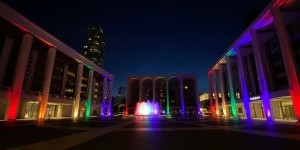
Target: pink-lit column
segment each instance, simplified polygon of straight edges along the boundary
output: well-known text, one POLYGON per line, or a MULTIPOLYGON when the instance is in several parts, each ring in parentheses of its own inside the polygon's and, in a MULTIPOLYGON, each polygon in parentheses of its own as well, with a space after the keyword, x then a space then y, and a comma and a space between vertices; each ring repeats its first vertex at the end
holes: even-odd
POLYGON ((241 49, 236 49, 237 53, 237 58, 238 64, 237 62, 239 74, 239 80, 241 88, 242 96, 245 112, 246 117, 247 119, 251 119, 250 104, 250 98, 249 98, 247 86, 245 78, 245 71, 243 65, 244 67, 244 62, 242 53, 241 49))
POLYGON ((50 49, 49 47, 47 58, 45 70, 44 75, 44 79, 42 91, 42 95, 41 100, 39 106, 39 119, 44 119, 45 117, 45 116, 47 105, 49 94, 51 82, 53 70, 55 59, 56 53, 56 49, 52 47, 50 49))
POLYGON ((35 50, 34 49, 31 53, 32 61, 31 66, 29 72, 29 76, 27 80, 26 82, 25 80, 25 84, 24 89, 29 91, 30 89, 31 91, 32 81, 33 83, 34 72, 36 67, 36 63, 38 56, 38 52, 35 50))
POLYGON ((226 109, 225 92, 224 85, 225 87, 223 79, 223 66, 222 64, 218 64, 219 70, 220 87, 221 89, 222 103, 223 113, 225 117, 228 117, 226 109))
POLYGON ((181 110, 183 116, 185 113, 184 99, 184 95, 183 86, 184 86, 183 82, 183 78, 184 77, 180 78, 180 88, 181 102, 181 110))
POLYGON ((64 96, 65 96, 65 89, 68 75, 68 71, 69 69, 68 65, 65 65, 64 68, 64 72, 62 81, 61 90, 61 95, 64 96))
POLYGON ((108 116, 112 115, 112 96, 113 84, 113 80, 110 80, 109 83, 109 88, 108 103, 108 109, 107 112, 108 110, 107 114, 108 116))
POLYGON ((215 102, 216 116, 220 116, 219 99, 218 95, 218 91, 217 87, 218 89, 217 84, 217 70, 214 70, 213 75, 213 89, 215 96, 215 102))
POLYGON ((76 118, 78 117, 79 109, 80 99, 81 89, 82 79, 83 69, 84 65, 81 63, 78 64, 78 65, 76 77, 76 81, 75 94, 75 98, 73 106, 73 117, 76 118))
POLYGON ((0 75, 0 85, 1 87, 6 71, 6 69, 10 54, 13 44, 13 39, 9 37, 6 37, 2 51, 0 55, 0 66, 1 70, 0 75))
POLYGON ((260 88, 260 93, 262 101, 264 113, 266 117, 267 120, 269 121, 273 120, 272 115, 272 113, 270 103, 270 98, 267 86, 266 80, 266 76, 264 70, 265 70, 263 66, 264 59, 266 59, 263 55, 263 50, 262 43, 260 43, 259 39, 258 34, 256 31, 252 30, 251 33, 253 48, 253 50, 255 58, 255 62, 257 70, 258 77, 260 88))
POLYGON ((212 115, 212 117, 216 117, 215 111, 214 107, 216 107, 214 105, 213 96, 212 81, 211 77, 212 78, 211 72, 212 73, 210 70, 208 74, 208 79, 209 91, 210 105, 210 111, 212 115))
POLYGON ((296 117, 299 123, 300 121, 300 89, 299 80, 297 74, 295 58, 293 53, 294 53, 290 42, 288 32, 284 23, 282 14, 279 9, 280 8, 273 7, 272 9, 272 13, 274 17, 275 26, 277 31, 278 38, 280 43, 281 51, 283 58, 288 80, 289 86, 289 91, 292 98, 294 110, 296 117))
POLYGON ((18 57, 17 63, 16 65, 14 78, 11 96, 10 102, 8 106, 8 109, 5 116, 5 119, 16 119, 19 105, 22 89, 24 79, 27 65, 32 45, 33 40, 33 36, 28 33, 27 33, 23 36, 22 41, 20 48, 20 51, 18 57))
POLYGON ((103 82, 103 88, 102 95, 101 110, 101 115, 105 115, 106 100, 106 95, 107 97, 106 93, 107 95, 107 79, 108 78, 104 77, 103 82))

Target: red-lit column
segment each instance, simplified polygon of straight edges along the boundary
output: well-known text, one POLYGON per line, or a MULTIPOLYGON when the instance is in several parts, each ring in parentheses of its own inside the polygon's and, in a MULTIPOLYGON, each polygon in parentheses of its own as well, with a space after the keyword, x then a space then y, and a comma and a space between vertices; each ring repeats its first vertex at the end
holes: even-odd
POLYGON ((101 115, 105 115, 106 100, 107 88, 107 78, 104 78, 103 81, 103 88, 102 95, 101 110, 101 115))
POLYGON ((28 60, 30 53, 33 40, 33 36, 27 33, 23 36, 22 41, 22 43, 21 44, 17 62, 15 70, 14 80, 12 90, 11 97, 7 112, 5 118, 6 119, 16 119, 21 95, 23 83, 27 66, 28 60))
POLYGON ((218 94, 217 79, 217 70, 214 70, 213 75, 213 89, 215 96, 215 102, 216 116, 220 116, 219 100, 218 94))
POLYGON ((106 111, 108 111, 107 115, 109 116, 112 115, 112 96, 113 84, 113 80, 110 80, 109 83, 109 89, 108 93, 109 91, 108 100, 108 110, 106 111))
POLYGON ((65 89, 68 75, 68 71, 69 69, 68 65, 65 65, 64 70, 63 79, 62 80, 61 91, 61 95, 64 96, 65 96, 65 89))
POLYGON ((30 91, 31 89, 32 84, 34 75, 35 67, 36 69, 36 63, 38 56, 38 52, 35 50, 33 50, 31 55, 32 59, 32 63, 29 71, 29 76, 27 80, 26 82, 25 80, 25 84, 24 89, 30 91))
POLYGON ((4 44, 4 46, 0 55, 0 66, 1 70, 0 75, 0 86, 1 86, 6 72, 6 68, 9 58, 10 54, 13 44, 13 39, 9 37, 6 37, 4 44))
POLYGON ((260 96, 262 100, 263 108, 266 119, 269 121, 273 120, 271 107, 270 102, 270 97, 267 86, 266 79, 266 75, 265 71, 266 69, 263 63, 264 62, 266 58, 263 53, 264 50, 261 43, 260 42, 258 34, 256 31, 252 30, 251 33, 253 47, 253 51, 255 58, 255 62, 257 70, 258 79, 260 88, 260 96))
POLYGON ((213 72, 209 71, 208 76, 208 80, 209 90, 210 104, 210 111, 212 115, 212 117, 216 117, 214 106, 213 96, 212 81, 211 76, 212 78, 212 73, 213 72))
POLYGON ((94 81, 93 83, 94 75, 94 70, 90 69, 92 70, 89 70, 88 84, 88 88, 87 90, 88 94, 87 97, 85 113, 85 117, 90 117, 91 109, 91 103, 93 96, 93 85, 94 81))
POLYGON ((42 91, 42 96, 41 101, 39 107, 39 118, 44 120, 45 116, 47 105, 49 94, 51 82, 53 70, 55 60, 56 50, 55 48, 51 47, 50 49, 49 47, 47 59, 46 66, 44 74, 44 79, 42 91))
POLYGON ((291 95, 294 107, 295 116, 299 123, 300 119, 300 89, 299 80, 297 75, 296 64, 291 44, 289 40, 289 36, 286 27, 284 23, 282 14, 279 9, 280 8, 273 7, 272 9, 272 13, 274 17, 275 26, 277 31, 278 38, 280 43, 281 51, 283 58, 285 66, 285 68, 287 72, 287 76, 288 78, 290 95, 291 95))
POLYGON ((228 117, 226 109, 225 93, 224 85, 223 76, 223 66, 222 64, 218 64, 219 70, 220 87, 221 89, 222 103, 223 113, 225 117, 228 117))
POLYGON ((83 69, 84 65, 81 63, 79 63, 78 66, 76 78, 75 96, 75 99, 73 105, 73 117, 76 118, 78 117, 79 110, 80 98, 81 89, 82 79, 83 69))

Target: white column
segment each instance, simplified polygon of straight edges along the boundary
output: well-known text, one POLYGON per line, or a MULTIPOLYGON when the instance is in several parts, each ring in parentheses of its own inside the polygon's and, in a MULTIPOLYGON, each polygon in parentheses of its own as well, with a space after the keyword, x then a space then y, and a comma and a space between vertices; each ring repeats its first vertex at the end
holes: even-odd
POLYGON ((264 57, 262 53, 263 53, 264 49, 262 47, 259 39, 258 34, 256 31, 252 30, 251 33, 253 48, 253 50, 255 58, 256 65, 258 77, 260 88, 260 93, 263 105, 264 111, 265 116, 267 120, 273 120, 272 117, 272 113, 270 105, 270 98, 267 86, 266 79, 265 69, 264 68, 263 63, 267 58, 264 57))
POLYGON ((0 55, 0 66, 1 70, 0 75, 0 85, 1 87, 6 71, 7 64, 10 56, 10 53, 12 49, 13 43, 13 39, 9 37, 6 37, 3 49, 0 55))
POLYGON ((250 98, 249 98, 247 86, 245 78, 246 78, 245 75, 244 66, 243 68, 244 64, 244 61, 243 56, 241 50, 242 49, 237 49, 237 58, 238 64, 237 62, 239 74, 239 81, 241 88, 243 102, 244 106, 245 114, 247 119, 251 119, 250 102, 250 98))
POLYGON ((290 94, 292 98, 295 115, 299 123, 300 119, 300 88, 297 70, 297 66, 295 61, 294 54, 289 38, 288 32, 284 23, 282 14, 279 9, 280 8, 273 7, 272 9, 272 13, 274 17, 275 26, 277 31, 278 38, 280 43, 281 51, 283 58, 289 84, 289 88, 290 94))
POLYGON ((27 65, 32 45, 33 40, 33 36, 27 33, 25 34, 24 34, 20 48, 20 52, 19 53, 17 62, 15 70, 14 80, 13 82, 12 93, 10 103, 7 110, 5 117, 5 119, 16 119, 21 95, 23 83, 25 75, 27 65))
POLYGON ((221 89, 222 107, 223 113, 225 117, 228 117, 226 109, 226 105, 225 90, 224 88, 225 84, 224 86, 223 75, 223 66, 222 64, 218 64, 219 70, 220 87, 221 89))
POLYGON ((33 80, 35 70, 36 66, 37 56, 38 58, 38 52, 35 50, 33 50, 31 55, 32 57, 32 62, 29 72, 29 76, 26 82, 25 81, 25 85, 24 89, 29 91, 30 89, 31 91, 31 88, 33 80))
POLYGON ((80 97, 81 89, 82 79, 83 69, 84 65, 81 63, 79 63, 78 66, 76 78, 75 96, 75 98, 73 106, 73 117, 77 118, 78 117, 79 109, 80 97))
POLYGON ((214 70, 213 75, 213 86, 215 97, 215 102, 216 112, 216 116, 220 116, 219 100, 218 96, 217 81, 217 70, 214 70))
POLYGON ((64 72, 62 82, 61 92, 61 96, 65 96, 65 90, 68 74, 68 72, 69 68, 67 64, 66 64, 64 68, 64 72))
POLYGON ((107 78, 104 78, 103 81, 103 88, 102 95, 101 110, 101 115, 105 115, 106 100, 107 88, 107 78))
POLYGON ((42 96, 41 101, 39 107, 39 118, 44 120, 45 116, 47 105, 49 94, 51 83, 52 76, 53 70, 55 59, 56 53, 56 49, 52 47, 50 49, 49 47, 48 54, 46 64, 44 75, 44 79, 42 91, 42 96))
POLYGON ((92 70, 89 70, 88 84, 88 88, 87 90, 88 94, 87 97, 85 113, 85 117, 90 117, 91 109, 91 101, 93 97, 93 85, 94 81, 93 83, 94 75, 94 70, 90 69, 92 70))

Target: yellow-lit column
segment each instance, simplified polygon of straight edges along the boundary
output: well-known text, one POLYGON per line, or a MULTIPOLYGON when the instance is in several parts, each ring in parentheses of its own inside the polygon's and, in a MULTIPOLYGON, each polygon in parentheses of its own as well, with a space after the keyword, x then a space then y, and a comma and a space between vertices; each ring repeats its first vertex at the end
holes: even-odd
POLYGON ((46 64, 46 66, 44 74, 44 82, 42 90, 42 94, 41 101, 39 105, 39 118, 44 120, 45 116, 47 105, 49 94, 51 82, 53 70, 55 59, 56 53, 56 49, 52 47, 50 49, 49 47, 48 54, 46 64))
POLYGON ((75 99, 73 105, 73 117, 76 118, 78 117, 79 106, 80 100, 81 89, 82 79, 83 69, 84 65, 81 63, 79 63, 78 66, 76 78, 75 96, 75 99))
POLYGON ((6 72, 6 68, 10 54, 13 44, 13 39, 9 37, 6 37, 2 51, 0 57, 0 66, 1 70, 0 73, 0 86, 1 86, 6 72))
POLYGON ((222 108, 224 116, 224 117, 228 117, 226 109, 226 104, 225 91, 224 87, 225 87, 223 79, 223 66, 222 64, 218 64, 219 70, 220 87, 221 91, 222 106, 223 110, 222 108))

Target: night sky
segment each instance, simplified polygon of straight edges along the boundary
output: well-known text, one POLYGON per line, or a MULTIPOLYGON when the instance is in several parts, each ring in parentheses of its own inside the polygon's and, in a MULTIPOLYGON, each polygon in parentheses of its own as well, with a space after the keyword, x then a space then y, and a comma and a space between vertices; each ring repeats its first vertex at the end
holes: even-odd
POLYGON ((208 90, 207 72, 216 62, 226 50, 248 26, 251 22, 266 6, 271 0, 214 0, 210 1, 194 0, 118 0, 77 0, 73 1, 53 0, 42 0, 38 1, 34 0, 5 0, 9 5, 31 20, 36 24, 62 41, 79 52, 82 53, 84 43, 88 26, 92 24, 101 26, 104 32, 106 44, 105 48, 104 69, 114 75, 114 96, 119 86, 127 86, 127 80, 129 76, 150 75, 168 75, 186 73, 196 73, 198 78, 198 92, 204 92, 208 90))

